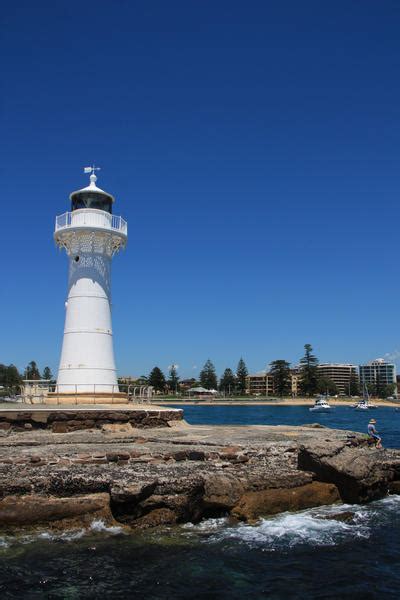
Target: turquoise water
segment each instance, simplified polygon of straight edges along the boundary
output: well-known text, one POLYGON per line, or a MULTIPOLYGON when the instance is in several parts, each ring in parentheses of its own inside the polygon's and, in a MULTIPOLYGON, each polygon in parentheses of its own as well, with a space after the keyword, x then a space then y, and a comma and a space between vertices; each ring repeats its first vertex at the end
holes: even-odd
MULTIPOLYGON (((364 506, 322 507, 296 513, 286 513, 262 520, 255 525, 236 524, 226 519, 211 519, 196 525, 188 524, 145 533, 128 535, 118 528, 106 528, 97 521, 88 529, 55 537, 47 534, 16 539, 10 535, 0 536, 0 591, 2 599, 92 599, 105 598, 221 600, 270 599, 398 599, 400 586, 400 496, 391 496, 383 500, 364 506), (347 523, 333 519, 334 513, 346 510, 354 512, 353 522, 347 523)), ((327 425, 364 431, 367 416, 345 408, 337 408, 334 414, 313 414, 303 407, 213 407, 191 406, 186 409, 186 418, 193 423, 287 423, 296 424, 318 421, 327 425)), ((399 414, 392 408, 373 411, 387 444, 395 445, 398 440, 399 414)))

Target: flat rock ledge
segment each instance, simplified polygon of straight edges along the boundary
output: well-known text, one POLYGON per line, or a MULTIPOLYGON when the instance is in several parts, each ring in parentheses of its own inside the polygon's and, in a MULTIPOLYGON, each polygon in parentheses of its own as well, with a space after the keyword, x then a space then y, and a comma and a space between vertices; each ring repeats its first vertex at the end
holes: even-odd
POLYGON ((190 426, 179 420, 174 427, 152 428, 134 428, 131 423, 105 423, 103 428, 59 434, 46 429, 18 432, 10 430, 0 432, 0 528, 7 531, 22 528, 66 528, 87 526, 95 519, 101 519, 107 524, 117 524, 130 529, 137 529, 188 522, 197 522, 207 517, 229 515, 233 518, 253 522, 263 516, 341 502, 362 503, 381 498, 390 493, 400 493, 400 450, 379 450, 369 447, 365 435, 347 431, 333 430, 314 425, 299 427, 252 426, 248 427, 190 426))
POLYGON ((0 408, 0 431, 11 432, 21 432, 46 429, 56 433, 68 433, 73 431, 97 429, 104 429, 105 426, 122 425, 138 428, 152 428, 171 427, 183 419, 183 410, 164 407, 144 405, 121 405, 117 407, 113 405, 79 406, 59 406, 29 405, 22 408, 0 408))

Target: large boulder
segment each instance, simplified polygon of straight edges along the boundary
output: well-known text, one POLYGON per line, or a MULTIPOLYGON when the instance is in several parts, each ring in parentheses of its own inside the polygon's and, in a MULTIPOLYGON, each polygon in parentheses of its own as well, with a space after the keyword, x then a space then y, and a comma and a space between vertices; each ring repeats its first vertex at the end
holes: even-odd
POLYGON ((28 526, 42 523, 46 523, 68 519, 81 520, 85 517, 89 516, 91 520, 97 518, 101 518, 108 522, 113 521, 109 504, 109 495, 105 493, 92 494, 63 498, 51 496, 44 496, 33 494, 18 496, 7 496, 0 500, 0 526, 28 526))
POLYGON ((233 509, 231 514, 240 520, 253 521, 262 516, 277 514, 286 511, 296 511, 318 506, 334 503, 340 501, 340 496, 338 490, 335 485, 327 483, 313 482, 302 486, 286 489, 283 488, 262 490, 254 492, 248 492, 243 495, 238 503, 233 509))
POLYGON ((400 457, 391 450, 378 450, 361 444, 357 447, 349 446, 344 442, 339 442, 322 444, 318 443, 310 443, 300 447, 298 462, 299 468, 312 471, 320 481, 331 482, 336 485, 343 501, 350 503, 362 503, 382 498, 388 493, 390 482, 400 477, 400 457))

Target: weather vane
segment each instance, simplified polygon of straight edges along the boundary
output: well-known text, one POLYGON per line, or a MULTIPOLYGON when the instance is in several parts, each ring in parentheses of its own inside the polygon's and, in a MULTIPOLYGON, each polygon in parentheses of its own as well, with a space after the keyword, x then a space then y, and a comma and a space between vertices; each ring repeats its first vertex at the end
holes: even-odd
POLYGON ((94 165, 88 167, 84 167, 84 173, 91 173, 91 175, 94 175, 95 173, 95 171, 97 171, 101 170, 101 168, 94 165))

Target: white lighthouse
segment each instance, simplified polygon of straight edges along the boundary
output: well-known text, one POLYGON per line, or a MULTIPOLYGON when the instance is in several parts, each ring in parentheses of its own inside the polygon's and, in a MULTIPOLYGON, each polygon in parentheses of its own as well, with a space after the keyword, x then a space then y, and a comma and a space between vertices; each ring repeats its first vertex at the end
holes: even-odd
POLYGON ((125 220, 112 214, 114 197, 96 186, 96 167, 91 167, 84 170, 90 174, 90 185, 70 194, 71 210, 56 218, 54 237, 56 244, 61 248, 65 248, 69 259, 69 275, 64 334, 56 389, 48 400, 53 402, 56 395, 58 402, 91 403, 126 402, 126 395, 119 392, 114 358, 111 313, 111 262, 113 255, 127 244, 127 224, 125 220))

